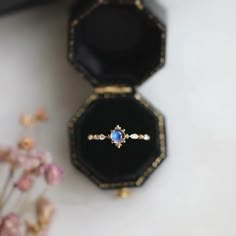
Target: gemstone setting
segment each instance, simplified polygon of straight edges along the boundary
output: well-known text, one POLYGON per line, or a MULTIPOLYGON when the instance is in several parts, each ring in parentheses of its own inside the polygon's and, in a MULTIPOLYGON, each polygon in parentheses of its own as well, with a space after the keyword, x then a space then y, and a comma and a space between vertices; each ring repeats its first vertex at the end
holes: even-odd
POLYGON ((111 130, 110 139, 111 137, 111 142, 117 146, 119 148, 121 148, 123 143, 127 142, 126 141, 126 138, 125 129, 123 129, 118 125, 117 125, 114 130, 111 130))
POLYGON ((118 130, 114 130, 111 134, 111 138, 114 143, 118 143, 122 141, 123 140, 125 136, 123 132, 118 130))

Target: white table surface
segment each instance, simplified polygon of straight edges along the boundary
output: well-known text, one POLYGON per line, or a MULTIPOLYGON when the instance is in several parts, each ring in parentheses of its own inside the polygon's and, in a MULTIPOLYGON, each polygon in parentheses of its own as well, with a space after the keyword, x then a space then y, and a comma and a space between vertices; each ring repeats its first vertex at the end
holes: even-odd
POLYGON ((91 92, 91 88, 66 61, 67 26, 67 4, 60 3, 28 10, 0 18, 0 143, 14 143, 20 135, 20 129, 17 121, 19 113, 32 111, 39 106, 44 106, 49 110, 50 122, 40 133, 41 146, 51 151, 56 159, 65 169, 65 180, 62 186, 54 190, 52 194, 58 205, 58 215, 49 235, 56 236, 75 235, 92 236, 96 235, 107 236, 177 236, 236 236, 236 128, 235 124, 236 116, 236 16, 235 12, 236 4, 235 0, 181 0, 164 0, 160 1, 168 13, 168 32, 167 63, 164 69, 157 73, 140 87, 139 91, 167 116, 169 157, 143 187, 134 190, 131 197, 125 200, 118 199, 113 192, 100 190, 70 165, 66 124, 71 116, 91 92))

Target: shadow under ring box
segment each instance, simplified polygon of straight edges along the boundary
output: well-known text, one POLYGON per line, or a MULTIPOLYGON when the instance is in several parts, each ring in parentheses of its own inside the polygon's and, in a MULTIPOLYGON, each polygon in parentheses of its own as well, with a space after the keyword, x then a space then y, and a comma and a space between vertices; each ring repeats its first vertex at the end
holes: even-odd
POLYGON ((85 0, 79 1, 72 7, 69 23, 69 40, 68 57, 73 66, 85 75, 86 79, 94 86, 94 92, 72 118, 69 123, 71 155, 73 165, 81 171, 102 189, 109 189, 141 186, 166 157, 166 144, 164 116, 148 102, 136 91, 136 87, 143 82, 164 65, 165 59, 165 52, 166 30, 162 22, 147 9, 144 2, 132 0, 115 0, 105 1, 85 0), (147 134, 151 137, 149 141, 128 139, 119 150, 109 139, 88 141, 88 134, 109 134, 117 124, 126 129, 126 134, 147 134))
POLYGON ((21 9, 32 6, 37 5, 39 5, 50 2, 48 1, 50 0, 0 0, 0 14, 5 14, 16 10, 21 9))

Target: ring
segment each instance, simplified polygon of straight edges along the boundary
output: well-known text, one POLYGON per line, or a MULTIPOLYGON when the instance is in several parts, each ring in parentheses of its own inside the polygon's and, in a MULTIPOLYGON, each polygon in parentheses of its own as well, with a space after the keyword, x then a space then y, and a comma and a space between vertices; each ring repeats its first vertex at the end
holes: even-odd
POLYGON ((111 129, 111 133, 107 135, 101 134, 90 134, 88 135, 88 139, 89 141, 96 140, 102 141, 107 139, 111 140, 111 143, 116 145, 117 148, 121 148, 124 143, 126 143, 127 138, 128 139, 137 140, 141 140, 148 141, 151 139, 149 135, 147 134, 137 134, 135 133, 130 135, 125 133, 125 129, 122 129, 118 124, 112 131, 111 129))

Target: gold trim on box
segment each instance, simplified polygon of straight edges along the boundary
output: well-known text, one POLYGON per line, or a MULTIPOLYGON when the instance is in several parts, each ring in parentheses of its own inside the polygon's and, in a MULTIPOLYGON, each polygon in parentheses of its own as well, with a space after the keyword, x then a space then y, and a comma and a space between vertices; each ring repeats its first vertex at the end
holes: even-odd
POLYGON ((115 94, 128 93, 132 93, 133 90, 132 87, 126 86, 104 86, 100 87, 97 87, 94 89, 95 93, 99 94, 110 93, 115 94))
POLYGON ((165 27, 158 18, 150 13, 144 6, 142 0, 98 0, 95 4, 90 7, 85 13, 81 15, 76 19, 75 19, 70 23, 69 30, 69 41, 68 58, 71 63, 74 64, 73 59, 74 61, 75 41, 75 30, 76 28, 79 24, 80 20, 87 16, 88 15, 94 10, 98 7, 103 4, 108 4, 112 3, 121 4, 128 4, 136 6, 137 9, 144 12, 150 20, 152 20, 156 25, 162 32, 161 39, 161 43, 160 60, 157 66, 151 71, 146 74, 141 80, 138 84, 140 84, 150 77, 165 64, 166 52, 165 48, 166 46, 166 29, 165 27))
MULTIPOLYGON (((71 149, 71 153, 72 163, 84 173, 88 177, 102 189, 120 188, 125 187, 130 187, 141 186, 144 182, 161 163, 166 157, 167 153, 166 146, 165 131, 164 116, 137 92, 133 97, 147 108, 151 110, 158 119, 159 132, 160 146, 160 154, 152 163, 140 177, 134 181, 130 181, 117 183, 104 183, 97 179, 77 158, 77 155, 75 151, 75 144, 73 136, 74 136, 75 132, 74 128, 76 123, 81 116, 90 104, 101 97, 98 94, 94 93, 87 99, 85 103, 76 113, 72 118, 68 125, 70 137, 71 149)), ((113 95, 107 96, 104 93, 104 98, 108 98, 113 95)))

